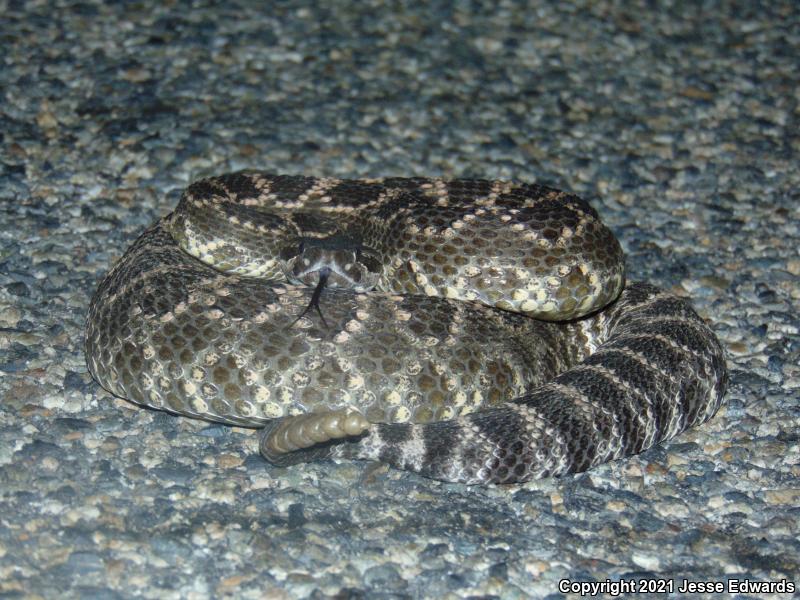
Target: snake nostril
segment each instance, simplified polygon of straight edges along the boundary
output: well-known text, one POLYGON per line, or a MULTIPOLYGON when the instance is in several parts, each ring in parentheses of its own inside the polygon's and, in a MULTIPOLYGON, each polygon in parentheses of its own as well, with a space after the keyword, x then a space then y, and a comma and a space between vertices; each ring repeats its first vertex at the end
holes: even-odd
POLYGON ((372 273, 380 273, 382 269, 382 266, 379 260, 370 254, 368 254, 359 250, 356 254, 357 259, 359 263, 372 273))

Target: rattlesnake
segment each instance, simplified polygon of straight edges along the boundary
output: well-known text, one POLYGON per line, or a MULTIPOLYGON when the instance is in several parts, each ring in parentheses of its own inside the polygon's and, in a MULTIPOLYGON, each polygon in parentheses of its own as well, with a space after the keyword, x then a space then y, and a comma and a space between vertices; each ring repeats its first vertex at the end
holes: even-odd
POLYGON ((144 232, 102 281, 91 303, 86 332, 87 365, 94 378, 111 393, 140 404, 188 416, 265 429, 260 445, 263 456, 280 465, 326 457, 375 459, 445 481, 508 483, 584 470, 602 462, 637 453, 712 417, 721 404, 728 379, 722 349, 714 334, 685 301, 645 283, 625 283, 621 246, 587 203, 575 196, 540 185, 478 180, 405 179, 340 180, 248 172, 201 180, 187 188, 177 209, 144 232))

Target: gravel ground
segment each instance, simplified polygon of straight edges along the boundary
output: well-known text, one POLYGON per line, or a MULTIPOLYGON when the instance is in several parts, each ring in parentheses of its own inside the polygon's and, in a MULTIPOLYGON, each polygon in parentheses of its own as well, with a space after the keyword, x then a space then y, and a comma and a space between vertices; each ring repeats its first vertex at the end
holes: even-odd
MULTIPOLYGON (((642 582, 680 586, 684 581, 800 582, 799 510, 800 264, 800 123, 800 11, 793 2, 702 3, 588 2, 434 2, 430 3, 332 2, 322 9, 309 2, 161 3, 0 2, 0 134, 0 398, 0 598, 495 598, 560 597, 559 580, 642 582), (542 181, 588 197, 623 242, 631 278, 646 279, 691 299, 727 347, 732 379, 727 405, 712 422, 663 446, 585 474, 506 487, 477 488, 439 483, 367 463, 323 463, 282 470, 268 467, 254 452, 254 433, 139 409, 100 390, 85 368, 81 337, 90 296, 105 271, 144 227, 171 209, 184 185, 198 177, 248 167, 293 173, 345 176, 412 175, 476 176, 542 181)), ((798 597, 774 591, 738 597, 798 597)))

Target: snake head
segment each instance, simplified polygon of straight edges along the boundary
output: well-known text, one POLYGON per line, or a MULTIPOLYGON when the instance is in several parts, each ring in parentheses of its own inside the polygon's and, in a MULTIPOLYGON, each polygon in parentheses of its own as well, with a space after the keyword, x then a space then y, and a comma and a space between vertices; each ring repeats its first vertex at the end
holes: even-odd
POLYGON ((284 247, 280 253, 280 265, 288 280, 292 283, 312 287, 318 284, 320 273, 325 272, 327 280, 326 287, 331 288, 349 289, 358 292, 369 291, 376 286, 382 274, 383 266, 376 251, 361 244, 360 239, 343 234, 337 234, 323 238, 303 237, 284 247))

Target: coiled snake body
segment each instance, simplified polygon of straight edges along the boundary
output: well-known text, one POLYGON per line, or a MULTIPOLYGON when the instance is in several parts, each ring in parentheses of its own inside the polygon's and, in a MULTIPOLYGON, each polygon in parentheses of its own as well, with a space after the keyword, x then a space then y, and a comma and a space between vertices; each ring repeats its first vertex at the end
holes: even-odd
POLYGON ((546 187, 497 181, 418 179, 347 180, 239 173, 198 181, 186 190, 177 209, 141 235, 102 281, 91 303, 85 335, 89 372, 109 392, 137 403, 191 417, 264 428, 260 446, 263 456, 278 465, 327 457, 375 459, 446 481, 507 483, 577 471, 648 448, 710 418, 721 405, 728 375, 717 338, 685 301, 644 283, 624 284, 623 255, 617 242, 584 200, 546 187))

